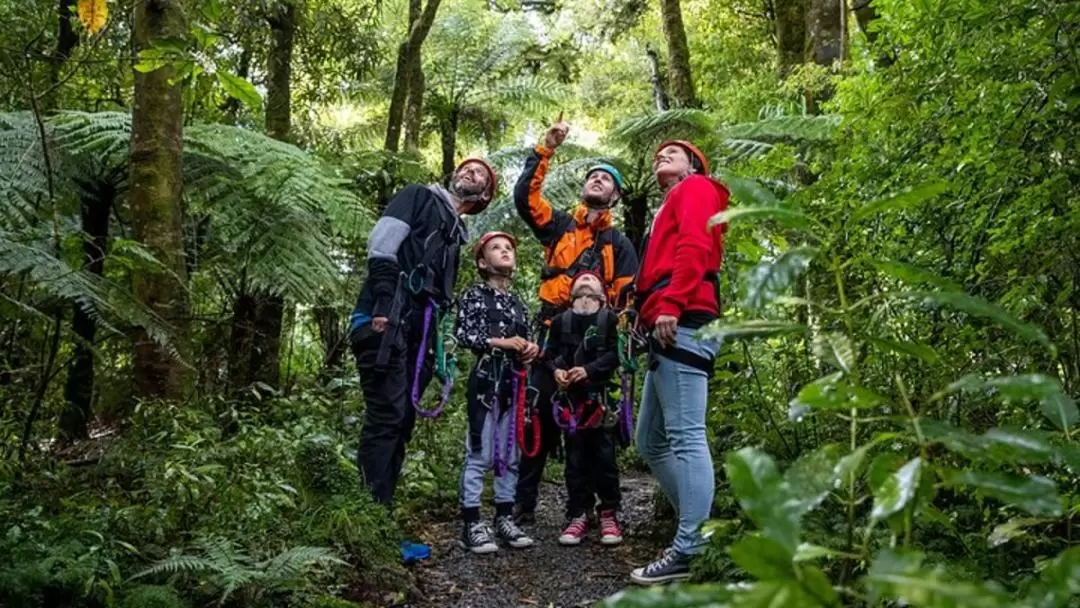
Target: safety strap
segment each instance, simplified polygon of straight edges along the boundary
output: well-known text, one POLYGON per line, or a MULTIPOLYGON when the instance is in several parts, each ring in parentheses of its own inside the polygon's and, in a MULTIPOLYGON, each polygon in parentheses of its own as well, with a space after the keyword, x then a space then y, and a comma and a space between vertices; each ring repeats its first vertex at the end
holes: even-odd
POLYGON ((423 331, 415 364, 411 394, 412 404, 418 415, 427 418, 435 418, 442 412, 449 400, 456 372, 456 342, 452 338, 446 340, 443 335, 450 330, 451 316, 445 311, 440 311, 435 333, 435 374, 443 383, 440 399, 436 407, 430 410, 421 407, 420 381, 424 362, 427 352, 427 345, 435 311, 435 304, 433 298, 427 298, 424 310, 423 331), (450 349, 446 348, 445 340, 452 344, 450 349))
POLYGON ((507 428, 506 441, 500 441, 498 435, 498 423, 500 415, 498 407, 490 407, 488 414, 490 420, 493 472, 496 477, 503 477, 509 470, 510 463, 516 444, 515 437, 518 425, 515 419, 513 411, 518 408, 525 394, 526 379, 525 370, 514 370, 511 381, 511 404, 514 408, 507 414, 512 416, 507 428))
MULTIPOLYGON (((648 298, 660 290, 669 286, 671 282, 672 276, 670 275, 664 275, 655 283, 646 290, 638 290, 634 292, 634 307, 638 310, 640 310, 648 298)), ((705 280, 713 283, 717 291, 717 304, 719 309, 720 298, 719 285, 719 273, 714 270, 708 270, 704 276, 705 280)))
MULTIPOLYGON (((591 246, 582 250, 568 268, 556 268, 551 265, 551 258, 554 254, 559 241, 568 233, 564 232, 551 248, 545 267, 541 271, 541 280, 546 281, 564 274, 572 279, 582 271, 596 271, 598 267, 606 283, 609 269, 604 267, 604 258, 602 254, 603 247, 612 242, 613 237, 612 228, 605 228, 597 233, 591 246)), ((614 269, 611 269, 613 275, 614 269)))

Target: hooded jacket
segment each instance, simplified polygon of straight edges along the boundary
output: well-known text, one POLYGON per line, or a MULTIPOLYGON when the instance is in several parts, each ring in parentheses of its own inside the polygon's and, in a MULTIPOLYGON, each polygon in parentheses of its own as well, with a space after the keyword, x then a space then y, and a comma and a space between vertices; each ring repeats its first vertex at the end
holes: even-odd
POLYGON ((514 188, 514 199, 516 210, 545 248, 545 267, 541 274, 540 298, 548 311, 541 310, 541 315, 550 318, 553 313, 569 306, 570 286, 576 273, 583 270, 592 270, 601 276, 610 303, 614 303, 621 290, 632 281, 638 265, 638 258, 630 241, 612 226, 612 215, 609 209, 596 214, 592 222, 588 221, 589 208, 583 203, 579 204, 572 214, 555 208, 542 196, 542 186, 554 152, 541 145, 536 147, 526 160, 524 169, 514 188))
POLYGON ((677 316, 680 326, 699 327, 718 317, 720 312, 717 275, 723 260, 723 239, 727 224, 708 227, 709 219, 727 208, 730 193, 723 183, 703 175, 691 175, 669 190, 655 216, 645 244, 641 268, 635 282, 638 298, 636 302, 642 321, 650 328, 660 315, 677 316))

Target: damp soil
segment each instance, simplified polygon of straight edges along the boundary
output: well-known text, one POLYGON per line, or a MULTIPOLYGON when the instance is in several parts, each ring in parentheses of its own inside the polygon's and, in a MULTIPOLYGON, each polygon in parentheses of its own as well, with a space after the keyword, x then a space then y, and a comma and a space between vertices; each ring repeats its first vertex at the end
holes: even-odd
POLYGON ((653 480, 643 473, 628 473, 622 477, 623 508, 620 517, 625 543, 610 548, 600 544, 598 531, 594 529, 582 546, 562 547, 556 541, 564 523, 565 489, 556 483, 542 483, 536 524, 526 528, 537 542, 533 547, 517 550, 502 546, 496 554, 474 555, 460 546, 461 525, 459 521, 434 522, 425 527, 433 558, 412 568, 415 582, 410 606, 429 608, 437 607, 482 608, 533 606, 563 608, 590 606, 626 588, 629 584, 629 571, 657 557, 659 547, 650 525, 653 513, 653 480))

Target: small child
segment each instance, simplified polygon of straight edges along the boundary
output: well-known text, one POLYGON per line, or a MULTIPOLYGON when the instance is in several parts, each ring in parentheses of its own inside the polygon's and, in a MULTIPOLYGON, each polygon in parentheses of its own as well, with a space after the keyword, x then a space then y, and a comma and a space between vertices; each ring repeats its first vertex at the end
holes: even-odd
POLYGON ((613 413, 607 405, 612 403, 613 377, 619 364, 616 314, 607 305, 607 298, 600 276, 592 272, 583 272, 576 275, 571 286, 571 308, 553 319, 544 355, 545 363, 551 370, 560 391, 553 400, 553 412, 557 424, 567 431, 565 478, 568 497, 567 516, 569 523, 558 539, 561 545, 579 545, 587 535, 591 513, 599 498, 599 518, 602 545, 615 545, 622 542, 622 534, 617 518, 621 500, 613 413))
POLYGON ((513 548, 532 546, 533 540, 514 523, 512 516, 518 473, 519 451, 514 437, 516 400, 524 393, 527 379, 523 369, 539 354, 539 347, 530 341, 526 307, 520 298, 510 292, 512 277, 516 264, 516 239, 511 235, 500 232, 489 232, 481 237, 474 248, 476 263, 483 282, 470 287, 459 299, 455 336, 458 343, 476 353, 477 361, 470 375, 467 392, 468 435, 460 491, 464 524, 461 542, 474 554, 497 552, 496 536, 513 548), (480 518, 480 503, 486 471, 494 469, 495 520, 494 531, 480 518))

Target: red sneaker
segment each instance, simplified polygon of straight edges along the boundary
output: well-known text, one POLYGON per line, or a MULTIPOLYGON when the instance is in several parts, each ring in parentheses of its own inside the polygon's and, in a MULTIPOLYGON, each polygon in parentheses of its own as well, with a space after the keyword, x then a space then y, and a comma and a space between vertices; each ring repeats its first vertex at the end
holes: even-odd
POLYGON ((562 533, 558 540, 561 545, 568 546, 575 546, 581 544, 587 534, 588 528, 588 521, 587 516, 583 515, 572 519, 562 533))
POLYGON ((606 510, 600 512, 599 517, 601 533, 601 538, 600 542, 605 545, 617 545, 623 542, 622 531, 617 519, 615 510, 606 510))

